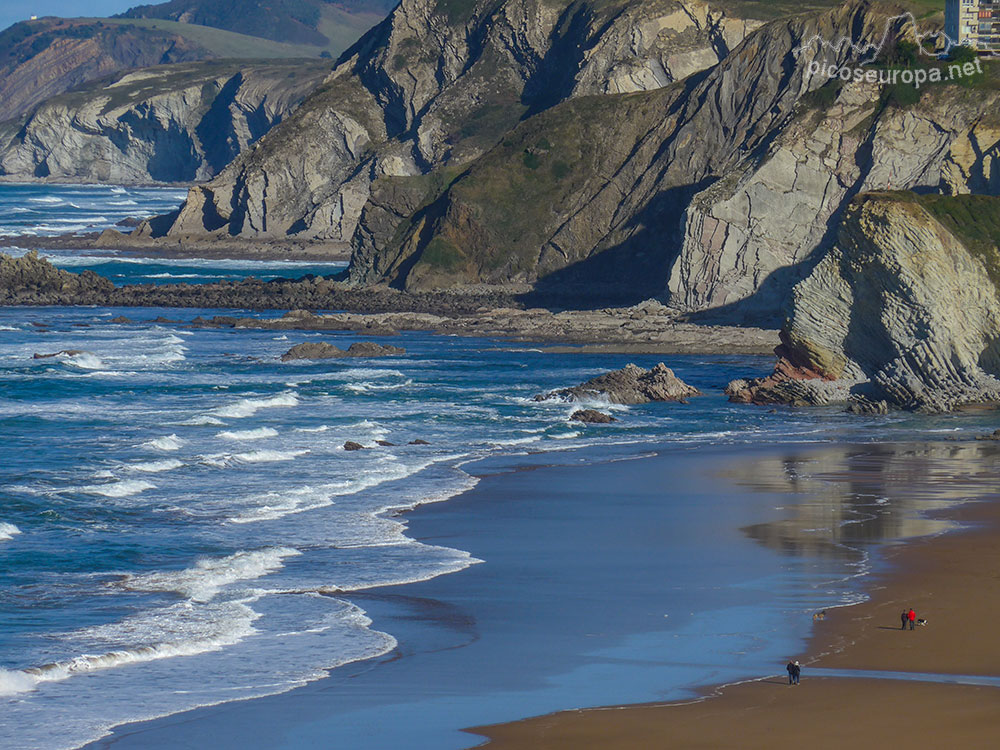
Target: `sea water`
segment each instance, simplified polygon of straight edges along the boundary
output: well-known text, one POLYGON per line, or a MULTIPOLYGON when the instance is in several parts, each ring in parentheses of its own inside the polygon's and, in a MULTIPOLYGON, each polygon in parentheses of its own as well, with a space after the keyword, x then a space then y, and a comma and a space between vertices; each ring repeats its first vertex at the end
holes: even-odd
MULTIPOLYGON (((200 329, 150 322, 161 316, 182 321, 218 311, 78 308, 0 308, 0 664, 0 747, 56 749, 80 746, 119 724, 204 706, 290 691, 344 667, 390 653, 398 645, 394 633, 371 620, 360 595, 458 573, 481 563, 467 549, 413 539, 399 510, 449 499, 475 485, 472 461, 545 462, 535 454, 569 456, 583 449, 597 461, 633 457, 650 445, 702 445, 869 440, 874 437, 925 438, 940 430, 971 434, 985 431, 988 416, 951 420, 893 415, 863 421, 831 409, 767 411, 729 404, 720 392, 729 379, 766 373, 770 357, 666 357, 679 376, 708 393, 687 405, 655 404, 629 407, 595 403, 621 419, 597 430, 569 420, 578 405, 532 399, 539 392, 572 385, 631 361, 647 368, 664 357, 549 353, 521 344, 414 333, 385 340, 406 348, 405 357, 281 363, 280 354, 302 341, 326 340, 345 348, 358 337, 351 334, 200 329), (109 322, 122 312, 137 322, 127 326, 109 322), (345 441, 360 442, 366 450, 345 452, 345 441)), ((845 601, 858 594, 847 584, 816 600, 812 582, 857 572, 832 558, 807 581, 796 571, 778 575, 772 586, 801 605, 794 591, 809 591, 809 605, 845 601)), ((720 649, 720 641, 703 637, 705 653, 720 649)), ((689 621, 698 632, 697 595, 689 621)))
MULTIPOLYGON (((0 183, 0 237, 30 235, 47 237, 98 232, 108 228, 117 228, 124 232, 131 231, 116 225, 124 219, 142 219, 176 210, 186 196, 186 190, 166 187, 134 187, 0 183)), ((158 284, 171 283, 201 283, 227 280, 234 281, 253 276, 260 278, 297 278, 308 274, 319 275, 335 274, 346 268, 346 262, 197 258, 166 260, 162 258, 124 255, 111 251, 66 248, 57 250, 41 250, 39 254, 57 267, 76 272, 91 270, 119 285, 126 283, 158 284)), ((3 249, 8 255, 21 256, 33 247, 3 249)))

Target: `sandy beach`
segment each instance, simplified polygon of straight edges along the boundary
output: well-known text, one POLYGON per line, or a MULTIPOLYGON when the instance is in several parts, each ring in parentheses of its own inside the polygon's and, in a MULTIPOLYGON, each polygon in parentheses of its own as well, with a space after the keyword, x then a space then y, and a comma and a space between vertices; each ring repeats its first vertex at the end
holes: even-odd
POLYGON ((668 741, 671 748, 772 747, 777 742, 797 738, 810 747, 873 747, 917 740, 928 747, 995 747, 1000 738, 1000 688, 978 685, 946 684, 947 675, 1000 675, 1000 645, 992 627, 1000 616, 1000 548, 995 544, 1000 521, 1000 503, 987 501, 962 505, 942 515, 966 525, 966 529, 897 546, 887 553, 888 568, 874 578, 870 602, 831 611, 817 624, 807 652, 797 656, 804 666, 801 686, 790 687, 784 674, 757 681, 724 687, 703 700, 681 704, 620 707, 565 712, 515 723, 473 730, 490 738, 488 748, 648 748, 668 741), (810 669, 869 670, 933 674, 942 682, 903 681, 898 679, 810 678, 810 669), (900 629, 900 613, 910 606, 929 623, 912 631, 900 629))
MULTIPOLYGON (((552 456, 538 455, 535 468, 526 468, 527 455, 493 463, 480 484, 468 494, 414 512, 409 520, 416 539, 468 549, 486 562, 454 576, 372 592, 356 599, 377 624, 399 637, 400 648, 381 659, 355 665, 297 691, 121 727, 87 749, 150 750, 203 747, 204 736, 219 736, 218 747, 464 748, 485 740, 455 730, 486 723, 495 748, 647 748, 670 740, 670 747, 765 747, 779 741, 784 721, 810 733, 808 744, 830 748, 848 736, 860 744, 935 731, 978 748, 997 726, 1000 690, 978 686, 863 679, 819 679, 816 669, 864 669, 957 671, 990 674, 997 647, 988 660, 976 646, 990 634, 962 643, 968 661, 949 660, 956 641, 992 614, 965 601, 997 590, 988 572, 996 569, 987 525, 1000 520, 1000 509, 986 503, 952 504, 990 489, 994 445, 967 443, 769 446, 751 450, 713 447, 603 464, 580 465, 570 454, 564 466, 549 466, 552 456), (840 585, 873 591, 871 603, 832 611, 808 642, 809 609, 796 599, 793 620, 773 620, 775 612, 735 605, 734 575, 753 587, 774 584, 792 569, 805 576, 815 561, 832 572, 868 548, 879 550, 878 574, 840 585), (565 712, 508 724, 497 723, 572 705, 595 706, 624 702, 693 700, 700 686, 727 684, 720 697, 669 709, 653 705, 565 712), (687 597, 670 580, 702 580, 701 592, 718 591, 710 618, 671 625, 686 613, 687 597), (893 658, 850 661, 853 650, 822 656, 841 643, 867 643, 893 658), (900 634, 899 609, 911 603, 932 625, 900 634), (805 664, 802 686, 791 689, 782 673, 785 659, 795 656, 805 664), (741 644, 696 657, 700 634, 741 644), (932 515, 982 525, 976 530, 930 537, 950 524, 932 515), (663 678, 678 669, 690 687, 665 690, 663 678), (795 644, 789 652, 753 643, 759 634, 761 642, 795 644), (835 536, 814 533, 820 523, 837 530, 835 536), (954 586, 956 572, 977 571, 954 586), (661 502, 668 482, 675 502, 661 502), (699 549, 714 538, 712 555, 699 549), (923 542, 894 543, 923 535, 923 542), (615 492, 628 479, 630 492, 615 492)), ((833 578, 817 577, 818 593, 829 592, 833 578)))

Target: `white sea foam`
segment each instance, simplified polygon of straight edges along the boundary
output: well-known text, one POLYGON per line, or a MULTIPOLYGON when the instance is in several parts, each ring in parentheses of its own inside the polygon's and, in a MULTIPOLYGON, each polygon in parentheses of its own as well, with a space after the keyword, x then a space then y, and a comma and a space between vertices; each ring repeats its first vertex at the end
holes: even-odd
POLYGON ((157 473, 171 470, 182 467, 184 462, 174 459, 164 459, 164 460, 145 462, 140 462, 128 465, 127 468, 132 471, 151 473, 157 473))
POLYGON ((215 417, 204 415, 202 415, 176 424, 187 426, 225 426, 225 422, 215 417))
MULTIPOLYGON (((400 480, 424 470, 436 463, 462 458, 458 455, 440 456, 408 464, 386 453, 384 458, 373 466, 358 469, 351 478, 334 482, 280 490, 249 497, 240 502, 244 509, 228 517, 229 523, 242 524, 274 520, 290 515, 318 509, 332 505, 337 497, 353 495, 389 482, 400 480)), ((423 503, 446 499, 462 489, 436 497, 421 497, 412 502, 394 505, 393 509, 411 508, 423 503)))
POLYGON ((542 438, 541 434, 528 437, 494 441, 490 444, 498 446, 509 446, 524 445, 539 442, 542 438))
POLYGON ((580 432, 568 432, 570 433, 556 434, 550 435, 551 439, 559 440, 576 438, 581 436, 583 434, 580 432))
POLYGON ((41 683, 65 680, 74 676, 132 664, 182 656, 190 656, 219 650, 236 644, 256 632, 253 622, 260 617, 246 602, 234 601, 198 607, 186 601, 180 603, 127 618, 120 622, 83 629, 66 635, 66 640, 84 642, 90 652, 96 644, 105 644, 112 647, 100 653, 85 653, 75 657, 17 671, 0 670, 0 694, 9 695, 31 691, 41 683))
POLYGON ((14 524, 0 522, 0 541, 6 541, 21 533, 20 529, 14 524))
POLYGON ((0 696, 9 696, 30 691, 34 689, 38 682, 32 676, 21 671, 0 668, 0 696))
POLYGON ((238 581, 254 580, 282 568, 284 558, 300 555, 299 550, 283 547, 252 551, 242 551, 226 557, 199 560, 194 566, 184 570, 137 575, 126 578, 121 584, 125 588, 135 591, 161 591, 178 593, 196 602, 207 602, 216 596, 222 588, 238 581))
POLYGON ((80 491, 89 494, 102 496, 112 498, 122 498, 135 495, 150 489, 155 489, 155 485, 149 482, 142 480, 123 480, 111 483, 94 485, 88 485, 80 488, 80 491))
POLYGON ((80 232, 89 229, 91 225, 85 224, 70 224, 62 226, 42 223, 25 228, 28 233, 41 233, 45 232, 56 233, 71 233, 80 232))
POLYGON ((299 402, 295 393, 287 392, 268 398, 246 398, 215 410, 212 414, 219 417, 228 418, 243 418, 251 416, 261 409, 265 408, 288 407, 296 406, 299 402))
POLYGON ((278 436, 278 431, 272 428, 264 427, 250 430, 224 431, 219 433, 215 436, 221 439, 239 441, 249 441, 278 436))
POLYGON ((288 461, 309 453, 308 448, 288 451, 272 450, 260 450, 234 454, 224 453, 203 456, 199 459, 203 464, 218 468, 229 468, 242 463, 260 463, 288 461))
POLYGON ((36 197, 27 198, 29 202, 37 203, 50 204, 60 204, 64 202, 62 198, 60 198, 53 196, 40 196, 36 197))
POLYGON ((413 384, 412 379, 408 379, 402 383, 388 384, 381 384, 368 381, 364 381, 346 384, 344 387, 348 390, 358 393, 363 393, 398 390, 409 387, 413 384))
POLYGON ((235 454, 232 458, 237 461, 248 463, 255 463, 285 461, 292 460, 300 456, 310 453, 309 449, 300 449, 296 450, 285 451, 273 450, 259 450, 235 454))
POLYGON ((331 427, 328 425, 322 425, 317 427, 311 428, 297 428, 293 431, 304 433, 320 433, 328 431, 331 427))
POLYGON ((179 449, 185 444, 184 440, 180 438, 175 434, 158 437, 143 444, 143 447, 163 451, 174 451, 179 449))
POLYGON ((63 354, 58 356, 58 360, 86 370, 102 370, 106 369, 105 363, 97 356, 89 352, 82 352, 78 354, 68 355, 63 354))

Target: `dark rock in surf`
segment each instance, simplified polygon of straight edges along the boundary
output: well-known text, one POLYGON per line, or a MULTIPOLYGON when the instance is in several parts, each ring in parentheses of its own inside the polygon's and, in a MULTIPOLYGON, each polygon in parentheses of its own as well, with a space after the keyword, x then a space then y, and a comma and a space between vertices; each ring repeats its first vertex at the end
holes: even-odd
POLYGON ((596 377, 578 386, 535 396, 533 400, 540 401, 555 399, 569 401, 579 401, 589 399, 605 399, 611 403, 620 404, 641 404, 651 402, 680 401, 690 396, 700 395, 699 391, 676 377, 673 372, 661 362, 648 371, 630 363, 625 368, 596 377))
POLYGON ((327 359, 335 359, 351 357, 370 357, 399 356, 405 354, 405 349, 389 345, 382 345, 371 342, 354 342, 346 351, 326 342, 305 342, 294 346, 281 356, 281 361, 327 359))
POLYGON ((345 451, 356 451, 363 450, 364 446, 356 442, 348 441, 344 443, 343 447, 345 451))
POLYGON ((69 350, 62 350, 58 352, 45 354, 35 353, 33 356, 33 360, 53 358, 61 356, 67 356, 71 357, 86 353, 85 350, 67 349, 69 350))
POLYGON ((603 424, 612 423, 618 421, 613 417, 593 409, 577 410, 571 415, 570 420, 591 424, 603 424))

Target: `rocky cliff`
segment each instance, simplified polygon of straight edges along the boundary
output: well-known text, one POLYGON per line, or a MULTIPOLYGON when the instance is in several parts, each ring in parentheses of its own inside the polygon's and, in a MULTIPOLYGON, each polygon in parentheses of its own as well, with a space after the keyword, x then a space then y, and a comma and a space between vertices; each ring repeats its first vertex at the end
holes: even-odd
POLYGON ((686 312, 721 308, 745 318, 758 319, 780 313, 791 286, 803 277, 834 240, 838 219, 855 194, 887 188, 947 193, 1000 193, 1000 173, 997 169, 1000 143, 1000 90, 991 85, 929 87, 916 102, 903 107, 891 104, 877 83, 826 84, 831 103, 823 103, 822 97, 805 98, 792 122, 781 131, 756 163, 745 163, 694 197, 685 211, 680 249, 670 270, 667 290, 671 305, 686 312))
POLYGON ((1000 249, 1000 198, 977 196, 923 196, 902 192, 865 194, 853 200, 840 224, 836 243, 794 289, 791 314, 783 330, 776 375, 763 381, 737 384, 730 389, 738 400, 758 402, 827 403, 852 401, 856 410, 882 410, 886 406, 944 412, 964 403, 1000 401, 1000 249))
POLYGON ((163 64, 204 59, 213 55, 206 48, 176 33, 105 23, 98 19, 67 19, 45 18, 37 21, 18 23, 0 33, 0 122, 23 116, 41 102, 85 83, 125 70, 163 64))
MULTIPOLYGON (((811 133, 801 100, 820 85, 809 72, 811 62, 833 56, 841 65, 857 57, 848 46, 831 53, 807 42, 813 38, 834 39, 851 34, 862 42, 881 39, 891 21, 886 11, 867 3, 855 3, 821 14, 772 22, 749 36, 708 73, 655 90, 612 97, 581 97, 527 120, 391 232, 367 231, 369 224, 392 225, 382 217, 380 193, 366 210, 355 243, 352 277, 358 281, 386 280, 410 288, 481 283, 572 286, 589 296, 598 293, 645 296, 666 293, 675 308, 685 292, 726 271, 709 252, 685 265, 686 209, 693 199, 717 192, 760 170, 781 175, 787 165, 773 159, 775 146, 790 132, 811 133), (675 277, 684 281, 670 289, 675 277)), ((742 296, 752 295, 784 260, 772 262, 765 254, 740 260, 742 296)), ((793 222, 822 224, 824 220, 800 211, 793 222)), ((822 187, 802 180, 794 189, 812 193, 822 187)), ((698 233, 698 247, 712 247, 713 235, 698 233)), ((720 304, 714 299, 680 309, 702 309, 720 304)), ((757 203, 746 211, 756 223, 757 203)), ((760 206, 763 215, 774 207, 760 206)))
POLYGON ((329 70, 329 63, 314 61, 247 63, 211 61, 157 67, 129 73, 47 100, 23 122, 0 125, 0 174, 16 178, 35 177, 88 182, 140 183, 208 180, 290 113, 295 106, 318 85, 329 70))
MULTIPOLYGON (((759 22, 733 18, 703 2, 663 0, 639 3, 629 0, 554 2, 550 0, 479 0, 463 3, 428 0, 404 0, 391 15, 349 51, 321 89, 303 103, 295 115, 208 185, 196 189, 169 232, 174 236, 220 233, 242 236, 301 237, 345 241, 353 238, 362 214, 379 180, 404 182, 377 186, 371 219, 361 231, 381 242, 395 234, 396 224, 424 202, 426 196, 494 146, 518 122, 566 100, 657 89, 709 67, 728 54, 759 22)), ((360 259, 367 257, 362 249, 357 266, 359 277, 374 278, 379 274, 360 259)))
POLYGON ((858 45, 878 45, 887 32, 912 33, 896 8, 866 1, 766 24, 737 21, 700 4, 573 3, 563 8, 524 0, 469 5, 467 15, 441 15, 430 3, 413 0, 365 37, 298 113, 208 185, 195 189, 168 233, 173 236, 235 235, 351 240, 354 283, 385 283, 412 290, 494 285, 523 290, 564 288, 589 298, 659 296, 680 313, 714 310, 729 318, 777 319, 791 288, 831 244, 836 221, 854 195, 880 186, 982 193, 996 188, 997 89, 941 85, 907 106, 895 105, 874 83, 829 84, 810 70, 815 61, 847 65, 866 57, 856 46, 831 50, 813 41, 848 37, 858 45))

